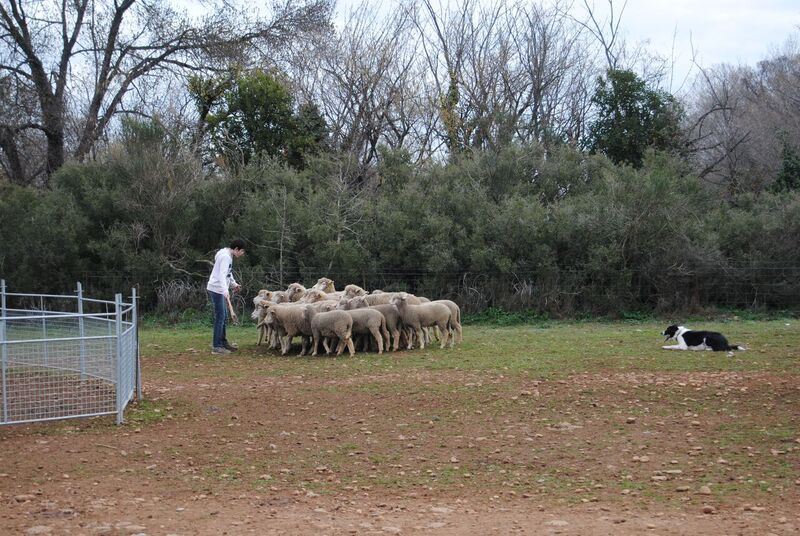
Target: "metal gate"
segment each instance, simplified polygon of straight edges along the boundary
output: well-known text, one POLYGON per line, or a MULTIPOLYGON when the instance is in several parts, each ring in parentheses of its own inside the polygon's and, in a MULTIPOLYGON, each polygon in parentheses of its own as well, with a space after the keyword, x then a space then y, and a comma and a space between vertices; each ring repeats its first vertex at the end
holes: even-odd
POLYGON ((85 298, 80 282, 74 295, 29 294, 8 292, 5 281, 0 279, 0 364, 1 368, 0 403, 0 425, 115 414, 117 424, 122 424, 124 408, 136 396, 141 399, 136 290, 132 289, 130 301, 124 301, 122 294, 116 294, 114 301, 85 298))

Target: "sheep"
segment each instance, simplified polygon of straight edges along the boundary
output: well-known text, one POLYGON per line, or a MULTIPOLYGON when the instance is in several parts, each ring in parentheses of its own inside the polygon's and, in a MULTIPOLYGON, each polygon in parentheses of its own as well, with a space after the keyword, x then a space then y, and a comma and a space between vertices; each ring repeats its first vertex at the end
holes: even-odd
POLYGON ((272 292, 266 289, 261 289, 258 293, 253 299, 254 309, 251 315, 251 319, 255 321, 259 321, 262 319, 258 317, 263 309, 263 303, 268 302, 271 298, 272 292))
POLYGON ((379 311, 368 308, 347 309, 348 301, 344 299, 338 303, 337 309, 346 311, 353 319, 353 325, 352 330, 353 334, 366 335, 371 334, 377 345, 378 353, 382 355, 384 347, 388 347, 390 343, 386 320, 383 314, 379 311))
POLYGON ((319 290, 326 293, 335 293, 336 291, 334 285, 334 281, 325 277, 321 277, 323 278, 319 278, 317 282, 312 288, 313 289, 319 290))
POLYGON ((286 291, 289 296, 291 302, 296 302, 302 299, 306 294, 307 290, 302 284, 298 283, 293 283, 288 286, 286 291))
MULTIPOLYGON (((381 291, 364 296, 370 307, 385 304, 390 304, 392 298, 401 293, 395 292, 385 292, 381 291)), ((424 302, 429 302, 428 298, 421 298, 412 294, 404 293, 407 297, 407 303, 414 305, 418 305, 424 302)), ((427 341, 429 341, 428 328, 424 328, 423 332, 427 341)), ((407 336, 410 335, 403 329, 403 333, 407 336)))
MULTIPOLYGON (((427 303, 415 305, 409 303, 409 295, 405 293, 399 293, 392 298, 391 303, 396 306, 404 325, 415 333, 420 342, 420 348, 424 350, 425 340, 422 331, 422 327, 437 326, 442 334, 442 338, 440 348, 444 348, 450 336, 451 320, 450 308, 446 305, 441 303, 427 303)), ((413 338, 409 337, 409 349, 413 349, 413 338)))
POLYGON ((300 305, 286 304, 288 305, 273 305, 268 308, 264 319, 263 324, 270 326, 277 335, 281 342, 281 355, 286 355, 290 348, 293 337, 299 334, 304 336, 300 355, 306 355, 308 338, 312 335, 311 330, 306 321, 305 314, 306 306, 300 305))
MULTIPOLYGON (((390 303, 392 298, 401 293, 391 292, 383 292, 375 294, 371 294, 364 296, 370 306, 381 304, 386 304, 390 303)), ((412 294, 402 293, 407 295, 409 304, 418 305, 422 303, 420 299, 412 294)))
POLYGON ((305 295, 298 301, 305 303, 312 303, 329 299, 331 299, 328 294, 324 292, 317 289, 310 289, 305 292, 305 295))
POLYGON ((463 343, 463 337, 461 321, 461 313, 460 308, 454 301, 443 299, 441 300, 435 300, 431 303, 444 303, 451 311, 451 324, 454 331, 454 336, 456 333, 458 339, 456 342, 463 343))
POLYGON ((261 323, 265 314, 265 309, 263 303, 268 302, 271 297, 272 292, 266 289, 261 289, 253 299, 254 308, 251 314, 251 319, 256 322, 259 335, 257 342, 257 346, 261 344, 265 334, 266 330, 265 326, 260 326, 261 323))
POLYGON ((328 299, 340 299, 344 292, 342 291, 337 291, 334 286, 334 281, 325 277, 321 277, 318 281, 310 290, 313 289, 318 290, 325 293, 328 297, 328 299))
POLYGON ((270 301, 272 297, 273 292, 267 289, 261 289, 253 299, 253 305, 258 306, 264 301, 270 301))
POLYGON ((386 328, 390 336, 386 346, 387 350, 397 351, 400 343, 400 337, 402 326, 397 308, 391 304, 381 304, 370 307, 363 296, 358 296, 349 300, 343 300, 339 302, 339 308, 349 311, 362 308, 369 308, 377 310, 383 315, 386 323, 386 328))
POLYGON ((304 317, 305 308, 311 308, 319 312, 326 312, 335 309, 337 303, 328 301, 311 304, 297 304, 291 303, 281 304, 279 311, 271 305, 267 310, 260 325, 271 330, 272 342, 270 348, 274 349, 281 345, 282 356, 286 354, 290 348, 292 339, 296 335, 302 335, 303 338, 300 355, 305 355, 307 351, 307 346, 312 335, 311 329, 304 317), (302 316, 302 320, 297 319, 302 316))
MULTIPOLYGON (((324 337, 338 337, 339 341, 336 353, 337 356, 341 354, 345 346, 347 347, 351 358, 355 353, 355 351, 352 339, 352 333, 353 319, 346 311, 334 310, 327 312, 316 312, 312 306, 305 309, 305 318, 309 322, 313 338, 313 349, 312 356, 316 356, 318 352, 319 341, 324 337)), ((325 351, 330 351, 327 347, 325 351)))
POLYGON ((369 306, 381 304, 386 304, 390 302, 393 293, 382 293, 378 294, 370 294, 364 297, 369 306))
POLYGON ((277 348, 277 343, 274 334, 269 326, 263 322, 267 309, 270 305, 289 302, 289 295, 284 291, 270 291, 262 288, 253 300, 255 307, 251 314, 251 318, 256 321, 259 334, 257 345, 261 344, 263 340, 271 340, 270 348, 277 348))
POLYGON ((343 297, 347 299, 353 298, 357 296, 364 296, 368 293, 362 288, 354 284, 350 284, 345 287, 343 297))

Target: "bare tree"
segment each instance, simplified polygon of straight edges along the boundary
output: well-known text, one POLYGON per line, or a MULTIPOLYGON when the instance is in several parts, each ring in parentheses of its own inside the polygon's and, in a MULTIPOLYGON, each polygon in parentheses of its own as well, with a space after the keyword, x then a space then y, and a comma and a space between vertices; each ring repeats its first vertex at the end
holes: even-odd
POLYGON ((461 4, 457 11, 437 10, 429 0, 424 0, 414 20, 422 38, 434 106, 438 111, 437 132, 450 152, 466 148, 495 149, 512 141, 539 142, 558 140, 576 143, 583 133, 590 102, 590 92, 596 70, 584 29, 568 16, 566 4, 559 3, 548 8, 520 3, 508 6, 502 2, 479 6, 471 1, 461 4))
POLYGON ((537 5, 523 6, 511 19, 512 28, 508 32, 514 37, 515 45, 520 55, 521 84, 507 89, 509 93, 517 96, 518 136, 522 140, 545 142, 549 139, 557 139, 576 145, 584 134, 594 80, 598 70, 581 26, 574 24, 573 19, 565 14, 565 6, 558 2, 548 9, 537 5))
POLYGON ((419 32, 424 57, 433 87, 430 95, 433 100, 432 104, 438 113, 437 123, 433 125, 440 139, 444 140, 444 144, 451 158, 457 155, 469 144, 464 131, 464 113, 461 94, 463 86, 463 72, 468 43, 473 37, 472 17, 476 9, 476 1, 467 0, 461 4, 457 11, 435 7, 430 0, 421 0, 419 7, 414 9, 414 23, 419 32))
POLYGON ((397 11, 384 20, 377 20, 367 4, 363 4, 352 15, 349 23, 335 44, 324 57, 321 69, 326 93, 321 95, 333 121, 333 131, 338 147, 357 156, 362 166, 369 166, 377 157, 378 144, 382 142, 397 146, 402 144, 411 129, 402 108, 409 103, 403 101, 409 97, 405 87, 413 60, 406 47, 408 20, 403 11, 397 11))
POLYGON ((426 104, 427 88, 417 50, 418 37, 413 32, 411 10, 399 8, 384 16, 374 2, 365 1, 350 12, 344 25, 335 37, 318 49, 300 56, 293 66, 293 76, 306 100, 317 102, 331 130, 333 146, 338 150, 352 155, 359 164, 362 183, 370 176, 379 157, 379 148, 405 149, 418 161, 430 155, 430 121, 426 104))
POLYGON ((635 72, 650 85, 672 84, 669 80, 664 80, 671 74, 670 70, 669 59, 655 54, 648 50, 646 42, 631 45, 626 41, 622 23, 628 0, 623 0, 620 5, 612 0, 606 0, 607 12, 605 16, 600 14, 602 10, 596 7, 593 1, 583 0, 583 5, 586 12, 587 20, 582 20, 577 18, 573 19, 590 34, 599 46, 606 61, 606 70, 629 70, 635 72))
POLYGON ((615 13, 614 0, 607 0, 609 14, 607 19, 601 20, 598 11, 594 5, 587 0, 582 0, 588 16, 588 21, 575 20, 593 35, 601 47, 606 60, 607 69, 615 70, 620 68, 620 58, 624 53, 625 43, 621 31, 622 18, 627 5, 627 0, 624 0, 618 13, 615 13))
POLYGON ((800 104, 800 51, 795 40, 790 39, 782 50, 753 67, 721 65, 711 69, 701 69, 691 107, 687 129, 690 133, 689 150, 698 175, 708 182, 722 186, 731 193, 744 191, 759 192, 771 184, 781 167, 783 148, 800 151, 800 104))
POLYGON ((36 109, 31 111, 31 121, 8 122, 0 125, 5 168, 14 182, 28 183, 38 177, 43 183, 69 157, 84 159, 117 113, 123 110, 125 99, 137 100, 136 93, 150 81, 168 73, 205 68, 221 57, 244 60, 253 47, 280 47, 307 32, 328 26, 332 0, 287 1, 277 5, 269 18, 251 14, 252 10, 226 2, 212 13, 197 21, 165 0, 96 2, 89 0, 45 0, 33 3, 20 0, 5 0, 0 6, 0 77, 14 78, 17 92, 36 95, 36 109), (36 176, 35 170, 24 168, 25 160, 17 158, 25 140, 21 136, 32 130, 40 132, 45 142, 46 161, 43 178, 36 176), (74 141, 68 145, 67 125, 71 114, 75 119, 74 141))

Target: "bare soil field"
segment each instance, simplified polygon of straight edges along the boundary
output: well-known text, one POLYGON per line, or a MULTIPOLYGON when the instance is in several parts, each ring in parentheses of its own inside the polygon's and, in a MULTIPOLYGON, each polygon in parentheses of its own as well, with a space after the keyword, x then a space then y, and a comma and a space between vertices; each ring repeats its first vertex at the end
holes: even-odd
MULTIPOLYGON (((792 368, 729 365, 701 370, 647 370, 620 366, 568 367, 555 373, 504 366, 481 368, 467 365, 483 352, 517 351, 477 344, 468 328, 464 347, 339 358, 278 357, 250 344, 232 356, 213 356, 199 348, 205 334, 163 345, 151 337, 143 344, 144 398, 126 411, 126 424, 116 427, 113 417, 0 427, 0 531, 4 534, 166 535, 221 534, 540 534, 593 535, 666 534, 800 535, 800 375, 792 368), (460 351, 471 357, 458 366, 460 351)), ((783 359, 798 359, 795 348, 781 348, 783 359)))

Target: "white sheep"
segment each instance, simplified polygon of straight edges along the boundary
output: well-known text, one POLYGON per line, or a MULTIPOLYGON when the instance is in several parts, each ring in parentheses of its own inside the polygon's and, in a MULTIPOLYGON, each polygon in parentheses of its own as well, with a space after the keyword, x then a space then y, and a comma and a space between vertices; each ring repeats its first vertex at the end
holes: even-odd
POLYGON ((336 291, 334 285, 334 281, 326 277, 320 277, 317 282, 312 288, 313 289, 319 290, 326 293, 335 293, 336 291))
POLYGON ((310 289, 305 292, 304 296, 298 301, 305 303, 312 303, 325 300, 333 299, 330 295, 322 291, 315 289, 310 289))
POLYGON ((347 299, 353 298, 357 296, 366 296, 367 292, 362 288, 354 284, 350 284, 345 287, 343 297, 347 299))
POLYGON ((278 337, 281 342, 281 355, 286 355, 290 348, 293 337, 297 335, 304 336, 301 349, 301 355, 305 355, 307 348, 308 339, 312 334, 305 317, 306 306, 302 305, 287 304, 285 305, 273 305, 268 308, 263 323, 271 327, 278 337))
POLYGON ((255 306, 254 310, 251 314, 251 318, 256 322, 259 335, 257 345, 261 344, 264 339, 270 341, 270 348, 273 349, 277 347, 277 341, 271 327, 263 322, 267 309, 271 305, 289 302, 289 295, 284 291, 270 291, 262 288, 253 300, 255 306))
POLYGON ((301 300, 306 294, 307 290, 302 284, 298 283, 291 283, 287 288, 286 292, 289 296, 290 302, 296 302, 301 300))
MULTIPOLYGON (((381 312, 370 308, 347 309, 348 305, 348 300, 342 299, 337 307, 340 310, 345 310, 353 319, 353 324, 352 331, 354 335, 372 335, 378 349, 378 353, 382 355, 384 347, 388 347, 390 343, 385 317, 381 312)), ((365 347, 368 347, 369 343, 367 340, 365 347)))
MULTIPOLYGON (((353 320, 351 316, 344 311, 334 310, 327 312, 316 312, 313 307, 306 307, 305 312, 306 320, 309 322, 312 333, 313 341, 313 349, 312 356, 317 356, 319 343, 324 338, 331 338, 335 337, 339 339, 339 343, 336 352, 336 356, 340 355, 346 346, 351 357, 355 354, 355 351, 352 339, 352 330, 353 320)), ((323 345, 327 354, 331 351, 323 341, 323 345)))
MULTIPOLYGON (((409 303, 409 295, 405 293, 399 293, 392 298, 391 303, 397 307, 404 326, 412 331, 420 342, 420 348, 425 349, 425 339, 422 331, 423 327, 437 326, 442 334, 441 348, 444 348, 449 338, 453 342, 450 335, 451 325, 451 315, 450 308, 442 303, 424 303, 417 305, 409 303)), ((409 337, 408 349, 413 349, 413 337, 409 337)))
POLYGON ((293 337, 297 335, 302 335, 301 351, 299 355, 305 355, 311 340, 312 332, 305 315, 305 309, 311 308, 319 312, 326 312, 335 309, 336 303, 328 301, 311 304, 295 304, 291 303, 275 306, 271 306, 268 310, 263 323, 270 326, 280 342, 282 356, 287 354, 290 348, 293 337))
POLYGON ((421 299, 409 293, 387 292, 382 292, 375 294, 371 294, 364 296, 369 305, 371 306, 390 303, 393 297, 400 294, 406 295, 409 304, 418 305, 422 303, 421 299))
POLYGON ((370 308, 379 311, 384 317, 388 333, 390 337, 386 347, 387 350, 391 349, 397 351, 400 343, 402 324, 397 307, 391 304, 380 304, 373 306, 369 306, 364 296, 358 296, 349 300, 341 300, 339 303, 339 308, 349 311, 362 308, 370 308))
POLYGON ((444 303, 451 311, 451 324, 455 334, 457 334, 457 342, 463 342, 463 337, 461 321, 461 313, 460 308, 454 301, 443 299, 441 300, 435 300, 431 303, 444 303))

